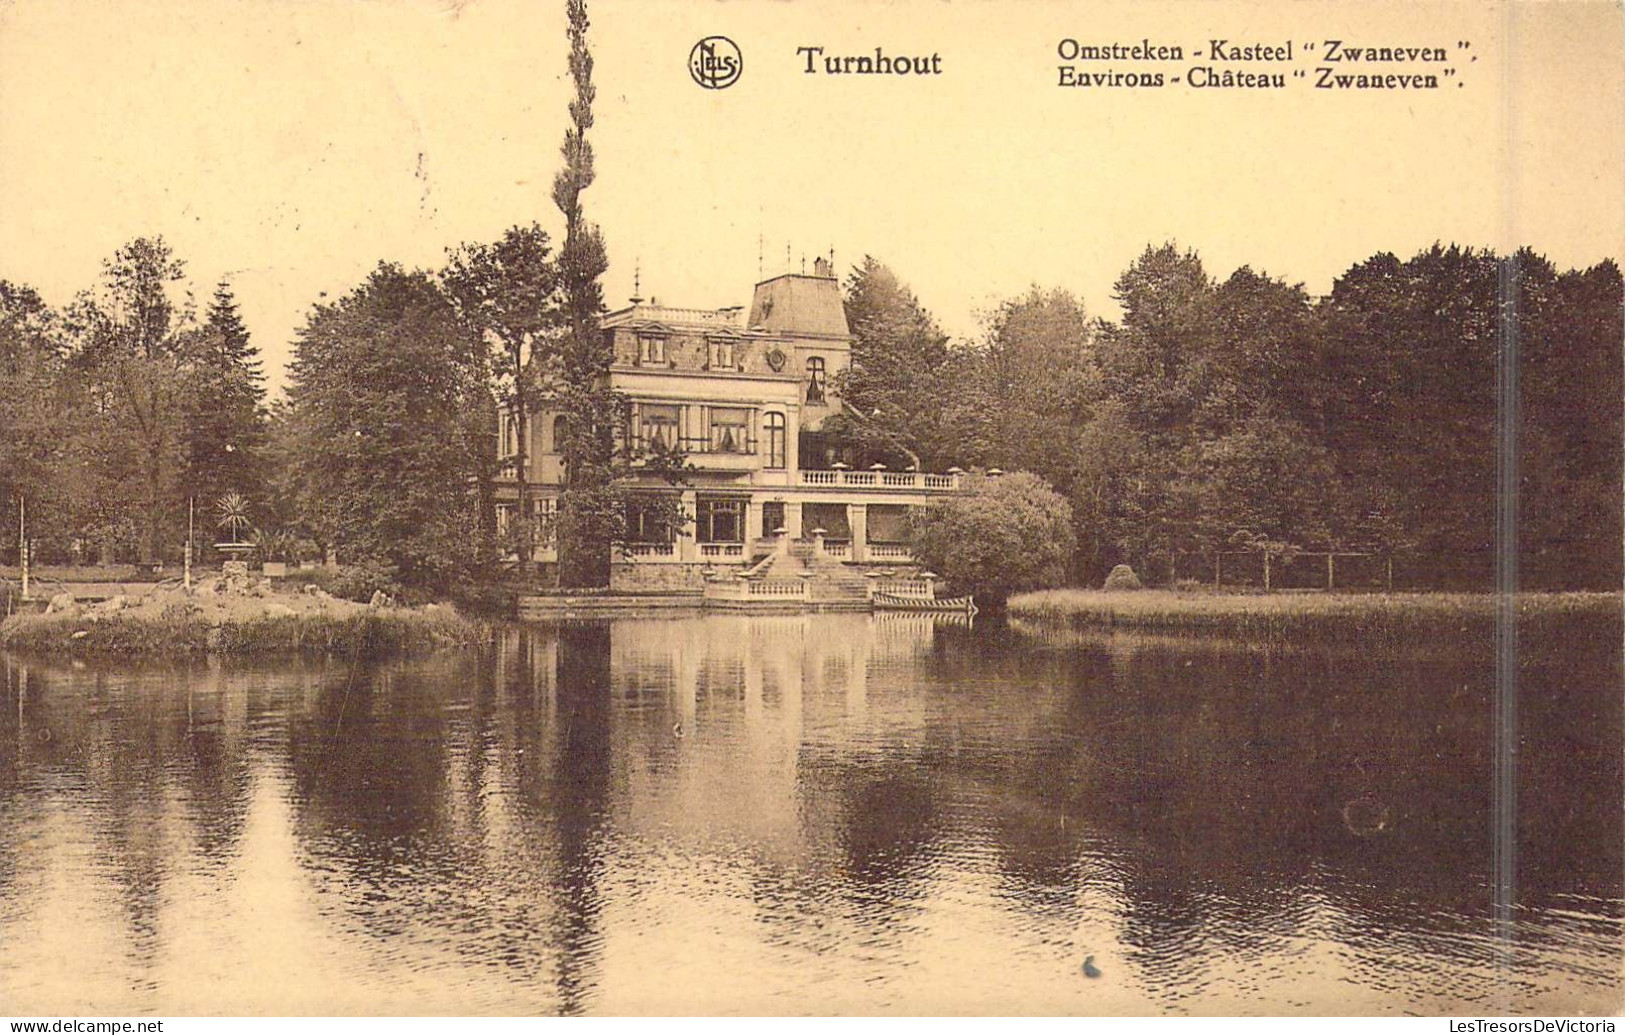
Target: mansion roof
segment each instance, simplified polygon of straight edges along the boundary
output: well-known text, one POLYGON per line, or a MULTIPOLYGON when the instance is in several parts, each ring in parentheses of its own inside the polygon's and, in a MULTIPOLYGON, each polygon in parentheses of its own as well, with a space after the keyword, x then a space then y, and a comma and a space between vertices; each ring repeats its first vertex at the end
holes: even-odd
POLYGON ((764 335, 815 338, 844 342, 851 338, 837 279, 827 271, 829 267, 820 260, 815 274, 784 274, 756 284, 748 314, 741 306, 713 310, 664 306, 652 301, 634 300, 632 305, 606 314, 600 323, 604 328, 627 327, 660 331, 696 331, 707 334, 732 333, 750 336, 764 335))

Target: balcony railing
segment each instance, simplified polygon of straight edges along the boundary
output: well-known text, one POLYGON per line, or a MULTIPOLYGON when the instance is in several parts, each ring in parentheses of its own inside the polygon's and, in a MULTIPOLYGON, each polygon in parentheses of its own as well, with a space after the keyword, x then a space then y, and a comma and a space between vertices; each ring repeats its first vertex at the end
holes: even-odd
POLYGON ((754 597, 805 597, 808 585, 804 580, 766 579, 764 580, 742 580, 747 587, 748 595, 754 597))
POLYGON ((959 488, 959 476, 951 474, 930 474, 915 472, 896 472, 817 470, 800 470, 799 475, 800 484, 809 486, 856 487, 875 489, 920 489, 940 491, 951 491, 959 488))
POLYGON ((875 592, 886 595, 914 599, 934 599, 934 582, 921 579, 893 579, 878 579, 875 584, 875 592))
MULTIPOLYGON (((733 448, 723 449, 709 438, 684 436, 676 440, 678 445, 686 455, 709 454, 728 456, 749 456, 758 453, 757 439, 748 437, 735 442, 733 448)), ((651 441, 643 436, 634 436, 630 441, 630 448, 635 452, 651 452, 651 441)))
POLYGON ((627 551, 633 556, 672 556, 675 552, 675 544, 671 542, 636 542, 627 544, 627 551))
POLYGON ((801 579, 719 579, 705 585, 704 594, 707 598, 726 600, 809 600, 810 590, 807 582, 801 579))
POLYGON ((911 552, 908 546, 900 544, 870 543, 867 546, 867 553, 871 559, 887 559, 908 560, 912 558, 911 552))
POLYGON ((702 557, 743 557, 743 543, 702 543, 698 545, 702 557))

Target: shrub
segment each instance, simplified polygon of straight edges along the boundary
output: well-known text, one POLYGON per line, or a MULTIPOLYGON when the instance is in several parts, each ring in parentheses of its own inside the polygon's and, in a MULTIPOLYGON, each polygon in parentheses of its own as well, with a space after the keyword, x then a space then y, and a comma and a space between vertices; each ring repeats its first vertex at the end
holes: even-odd
POLYGON ((320 567, 311 569, 299 568, 290 570, 281 581, 281 585, 301 587, 305 585, 313 585, 329 592, 335 577, 335 572, 327 568, 320 567))
POLYGON ((283 581, 290 586, 314 585, 335 597, 360 603, 368 603, 376 591, 381 591, 392 598, 401 599, 403 594, 393 569, 386 566, 364 562, 333 568, 297 569, 289 572, 283 581))
POLYGON ((340 598, 364 603, 370 601, 374 594, 380 591, 393 598, 401 596, 401 588, 395 577, 395 570, 391 567, 366 562, 344 565, 337 570, 336 577, 329 592, 340 598))
POLYGON ((1132 590, 1139 590, 1144 587, 1130 565, 1124 564, 1118 564, 1111 571, 1104 582, 1103 589, 1107 591, 1132 590))
POLYGON ((450 598, 459 608, 472 613, 484 615, 513 615, 516 603, 516 594, 508 587, 492 581, 462 581, 453 586, 449 594, 450 598))
POLYGON ((973 478, 966 490, 936 505, 912 510, 909 523, 910 545, 917 560, 941 574, 954 585, 1000 601, 1016 590, 1057 585, 1064 581, 1064 567, 1073 545, 1072 508, 1042 479, 1029 473, 973 478))

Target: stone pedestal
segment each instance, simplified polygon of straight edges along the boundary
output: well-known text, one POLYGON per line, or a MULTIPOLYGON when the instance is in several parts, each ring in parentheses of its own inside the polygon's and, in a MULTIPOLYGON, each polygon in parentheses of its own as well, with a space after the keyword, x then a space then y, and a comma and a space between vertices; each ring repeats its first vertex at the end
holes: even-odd
POLYGON ((227 560, 222 563, 222 579, 226 590, 234 592, 246 591, 250 584, 250 577, 248 563, 243 560, 227 560))

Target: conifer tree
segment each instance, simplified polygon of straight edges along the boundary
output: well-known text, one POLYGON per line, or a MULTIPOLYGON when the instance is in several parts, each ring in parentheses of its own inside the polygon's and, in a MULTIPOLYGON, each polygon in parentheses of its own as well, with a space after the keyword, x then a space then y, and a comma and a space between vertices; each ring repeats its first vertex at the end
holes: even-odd
POLYGON ((186 468, 182 488, 196 499, 211 501, 233 490, 259 504, 264 493, 262 455, 265 436, 264 377, 258 351, 252 343, 228 281, 219 281, 201 333, 196 337, 188 370, 185 427, 186 468))

